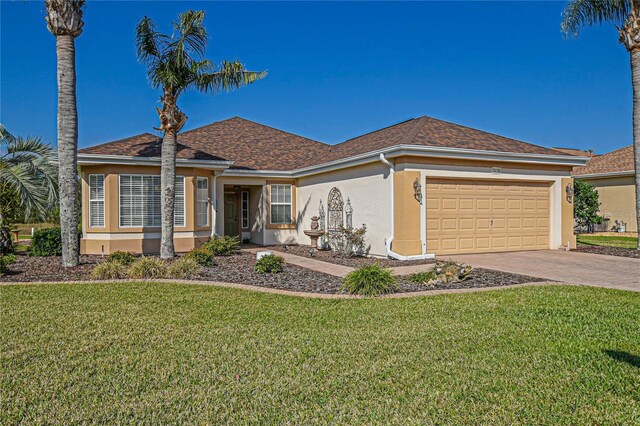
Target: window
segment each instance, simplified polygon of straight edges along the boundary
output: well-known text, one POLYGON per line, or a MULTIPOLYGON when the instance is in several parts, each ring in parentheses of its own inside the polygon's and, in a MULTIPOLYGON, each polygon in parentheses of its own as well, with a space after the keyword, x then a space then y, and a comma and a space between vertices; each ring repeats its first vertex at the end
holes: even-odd
MULTIPOLYGON (((120 175, 119 196, 120 227, 161 227, 161 180, 159 175, 120 175)), ((184 176, 176 176, 175 186, 174 226, 185 226, 185 201, 184 176)))
POLYGON ((247 191, 242 191, 241 196, 241 206, 242 228, 249 228, 249 192, 247 191))
POLYGON ((270 187, 270 224, 288 224, 292 223, 292 186, 285 184, 272 184, 270 187))
POLYGON ((197 221, 197 226, 208 226, 208 178, 204 177, 197 177, 197 198, 197 205, 196 209, 197 221))
POLYGON ((100 174, 89 175, 89 227, 105 227, 104 197, 104 175, 100 174))

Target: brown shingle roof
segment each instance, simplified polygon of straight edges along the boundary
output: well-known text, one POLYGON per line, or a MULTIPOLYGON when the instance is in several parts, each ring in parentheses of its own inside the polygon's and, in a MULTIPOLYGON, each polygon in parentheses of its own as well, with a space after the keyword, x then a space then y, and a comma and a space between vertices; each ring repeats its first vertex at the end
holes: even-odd
POLYGON ((562 152, 471 128, 424 116, 396 124, 346 141, 333 147, 327 157, 323 158, 323 162, 335 160, 382 149, 402 144, 493 151, 501 152, 555 155, 567 155, 562 152))
MULTIPOLYGON (((234 162, 234 168, 262 170, 292 170, 329 151, 328 145, 238 117, 233 117, 178 134, 178 158, 191 159, 229 160, 234 162)), ((149 132, 140 135, 80 150, 80 153, 91 154, 111 154, 116 155, 157 157, 161 155, 160 140, 149 132)))
POLYGON ((633 145, 631 145, 603 155, 596 156, 589 161, 585 167, 575 167, 573 173, 574 176, 593 174, 633 171, 634 169, 634 160, 633 145))
POLYGON ((591 157, 594 155, 593 154, 592 150, 586 150, 574 148, 553 147, 554 150, 560 151, 566 154, 571 155, 586 157, 591 157))
MULTIPOLYGON (((234 168, 261 170, 291 170, 404 144, 517 153, 556 155, 567 155, 562 152, 424 116, 381 129, 332 146, 237 117, 232 118, 180 133, 178 137, 178 158, 191 159, 229 160, 234 162, 234 168)), ((131 156, 159 157, 161 153, 161 140, 148 132, 136 136, 80 150, 80 154, 105 154, 131 156)))

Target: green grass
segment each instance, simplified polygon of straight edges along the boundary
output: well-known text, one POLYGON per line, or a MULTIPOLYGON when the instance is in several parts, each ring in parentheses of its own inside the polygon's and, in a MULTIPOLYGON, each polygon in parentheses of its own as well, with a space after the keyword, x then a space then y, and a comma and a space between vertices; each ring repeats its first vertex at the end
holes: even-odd
POLYGON ((66 423, 215 423, 366 424, 374 423, 425 424, 638 424, 640 417, 640 293, 581 287, 530 287, 489 292, 400 299, 319 300, 289 297, 202 286, 139 283, 135 284, 0 286, 0 424, 66 423))
POLYGON ((577 240, 578 244, 588 245, 605 246, 627 248, 637 248, 638 241, 637 237, 615 236, 587 235, 583 234, 581 235, 577 235, 577 240))

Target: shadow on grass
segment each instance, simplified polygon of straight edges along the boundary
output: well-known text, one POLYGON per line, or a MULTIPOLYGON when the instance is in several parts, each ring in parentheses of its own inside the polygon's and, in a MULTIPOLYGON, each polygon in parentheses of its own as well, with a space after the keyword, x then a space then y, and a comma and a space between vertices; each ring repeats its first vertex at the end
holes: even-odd
POLYGON ((604 350, 605 354, 617 361, 626 363, 637 368, 640 368, 640 356, 634 355, 630 353, 622 351, 612 350, 604 350))

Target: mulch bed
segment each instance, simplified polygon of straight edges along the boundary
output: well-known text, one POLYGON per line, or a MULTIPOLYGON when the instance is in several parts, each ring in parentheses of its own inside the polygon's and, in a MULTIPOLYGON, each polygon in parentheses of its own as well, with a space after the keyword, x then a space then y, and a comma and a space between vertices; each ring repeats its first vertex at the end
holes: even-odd
MULTIPOLYGON (((216 266, 202 269, 196 280, 204 280, 228 282, 295 291, 332 294, 341 293, 341 278, 289 264, 286 264, 283 272, 275 274, 259 274, 254 271, 255 255, 247 252, 240 252, 232 256, 215 258, 216 266)), ((0 278, 0 282, 57 281, 78 281, 91 279, 91 272, 95 265, 104 260, 99 256, 81 256, 81 264, 74 268, 62 268, 60 257, 32 257, 20 255, 17 262, 9 266, 10 273, 0 278)), ((538 278, 486 269, 475 268, 470 279, 459 283, 430 286, 423 284, 410 282, 407 276, 398 276, 397 281, 400 293, 440 289, 453 289, 487 287, 493 287, 530 282, 539 282, 548 280, 538 278)))
POLYGON ((458 289, 471 288, 496 287, 533 282, 551 281, 546 279, 488 269, 478 268, 474 268, 468 280, 455 283, 429 285, 411 282, 408 275, 398 277, 399 292, 410 292, 443 289, 458 289))
POLYGON ((355 268, 376 263, 383 267, 395 267, 416 265, 429 264, 434 263, 433 259, 403 261, 387 258, 365 257, 355 257, 347 258, 339 256, 334 252, 329 250, 314 250, 313 257, 309 252, 311 246, 293 245, 278 245, 276 246, 265 247, 265 250, 272 250, 289 253, 299 256, 355 268))
POLYGON ((577 245, 576 251, 580 252, 598 254, 632 258, 636 258, 640 259, 640 250, 634 249, 615 247, 588 245, 577 245))

